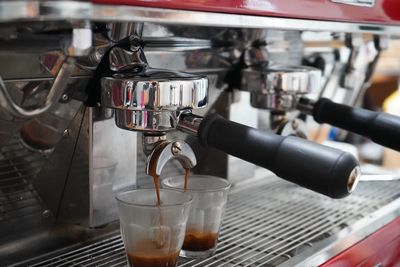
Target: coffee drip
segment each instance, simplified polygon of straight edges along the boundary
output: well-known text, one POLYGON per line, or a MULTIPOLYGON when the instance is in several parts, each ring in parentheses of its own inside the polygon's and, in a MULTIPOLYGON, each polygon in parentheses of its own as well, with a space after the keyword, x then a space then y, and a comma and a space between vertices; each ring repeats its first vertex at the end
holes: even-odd
MULTIPOLYGON (((164 267, 175 266, 179 256, 179 251, 171 252, 166 253, 162 251, 168 243, 165 239, 166 235, 165 231, 163 228, 163 216, 160 208, 162 204, 162 200, 160 194, 159 176, 156 171, 156 161, 151 161, 150 159, 149 164, 148 173, 153 179, 157 202, 157 205, 159 209, 159 216, 154 220, 153 224, 159 226, 151 240, 147 240, 140 243, 138 245, 141 251, 148 251, 148 253, 143 252, 141 253, 128 253, 128 260, 131 266, 150 267, 164 267)), ((187 191, 188 178, 190 174, 190 168, 184 168, 185 172, 184 183, 184 191, 187 191)))

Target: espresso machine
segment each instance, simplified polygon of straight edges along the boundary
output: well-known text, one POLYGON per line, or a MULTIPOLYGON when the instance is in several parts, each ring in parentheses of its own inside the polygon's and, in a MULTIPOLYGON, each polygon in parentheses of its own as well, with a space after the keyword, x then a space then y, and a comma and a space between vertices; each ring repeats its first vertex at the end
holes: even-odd
POLYGON ((126 190, 154 186, 150 175, 164 177, 180 174, 187 168, 193 173, 219 176, 230 180, 233 184, 216 255, 204 260, 182 260, 179 266, 335 266, 342 261, 369 266, 394 266, 400 263, 400 211, 400 184, 395 173, 380 168, 380 174, 396 178, 380 181, 361 181, 364 174, 357 158, 354 154, 316 142, 309 133, 320 124, 327 124, 365 137, 387 148, 400 151, 400 117, 359 108, 382 54, 400 35, 400 3, 394 0, 353 0, 289 1, 190 1, 95 0, 87 1, 0 1, 0 242, 0 266, 128 266, 119 230, 117 205, 115 195, 126 190))

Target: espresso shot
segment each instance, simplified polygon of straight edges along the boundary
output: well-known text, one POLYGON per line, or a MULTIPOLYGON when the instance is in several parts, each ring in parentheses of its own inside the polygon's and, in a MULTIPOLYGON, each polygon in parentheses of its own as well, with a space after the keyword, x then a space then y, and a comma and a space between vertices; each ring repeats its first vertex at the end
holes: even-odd
POLYGON ((176 266, 179 256, 179 251, 176 251, 178 252, 168 254, 160 255, 149 253, 128 253, 127 258, 128 256, 128 260, 130 267, 172 267, 176 266))
POLYGON ((199 175, 192 175, 187 181, 187 187, 185 191, 184 184, 185 178, 181 176, 163 179, 162 184, 163 188, 176 190, 183 192, 192 196, 192 202, 183 245, 180 255, 185 258, 195 258, 197 259, 206 258, 214 254, 217 247, 219 232, 222 223, 229 190, 231 184, 225 179, 211 176, 199 175))
POLYGON ((120 193, 117 197, 119 210, 121 232, 130 267, 175 267, 177 263, 185 235, 186 225, 188 218, 192 199, 190 195, 176 191, 163 189, 159 191, 161 202, 159 202, 153 189, 139 189, 120 193))
POLYGON ((197 230, 195 230, 187 229, 186 232, 184 242, 182 249, 190 251, 206 251, 212 249, 216 246, 218 239, 218 233, 204 233, 197 230))

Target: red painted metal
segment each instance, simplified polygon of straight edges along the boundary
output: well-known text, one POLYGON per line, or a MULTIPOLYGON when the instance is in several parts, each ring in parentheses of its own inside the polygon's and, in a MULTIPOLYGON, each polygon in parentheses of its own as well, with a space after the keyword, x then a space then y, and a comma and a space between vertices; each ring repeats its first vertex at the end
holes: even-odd
POLYGON ((376 0, 375 6, 371 8, 367 7, 351 6, 343 4, 330 2, 332 0, 150 0, 92 0, 92 2, 102 4, 141 6, 159 8, 213 12, 240 14, 248 15, 269 16, 292 18, 335 21, 344 21, 369 23, 400 24, 400 0, 376 0))
POLYGON ((383 227, 371 235, 328 261, 319 267, 332 267, 375 266, 396 267, 400 267, 400 217, 399 217, 383 227))

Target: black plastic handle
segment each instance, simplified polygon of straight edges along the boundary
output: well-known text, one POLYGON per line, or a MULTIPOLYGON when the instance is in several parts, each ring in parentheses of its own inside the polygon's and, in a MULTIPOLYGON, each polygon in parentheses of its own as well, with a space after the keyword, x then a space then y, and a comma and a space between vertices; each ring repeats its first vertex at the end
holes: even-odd
POLYGON ((357 160, 350 153, 324 146, 293 136, 287 136, 285 137, 246 126, 223 119, 220 115, 213 114, 204 118, 200 125, 198 132, 199 141, 201 145, 206 147, 211 146, 232 155, 270 170, 280 177, 312 190, 333 198, 341 198, 350 194, 354 187, 357 176, 358 164, 357 160))
POLYGON ((335 103, 328 99, 322 98, 315 103, 313 111, 313 116, 316 121, 320 123, 328 123, 337 127, 362 135, 369 138, 373 141, 384 146, 400 151, 400 117, 399 117, 385 113, 371 111, 365 109, 357 108, 335 103))

